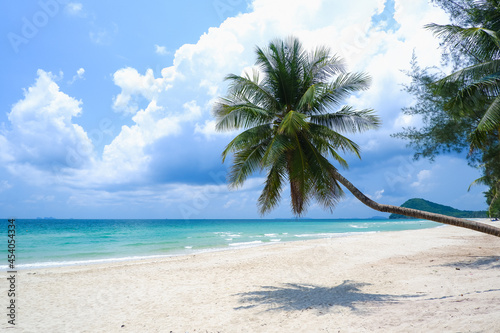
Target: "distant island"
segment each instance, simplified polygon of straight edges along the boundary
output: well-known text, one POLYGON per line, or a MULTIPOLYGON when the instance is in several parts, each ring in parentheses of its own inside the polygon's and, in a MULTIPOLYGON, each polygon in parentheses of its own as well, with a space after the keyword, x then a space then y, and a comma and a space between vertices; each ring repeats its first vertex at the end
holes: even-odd
MULTIPOLYGON (((459 210, 449 206, 442 205, 422 199, 418 198, 414 198, 408 200, 400 206, 402 207, 409 208, 450 216, 461 218, 487 218, 488 216, 487 211, 465 211, 459 210)), ((403 215, 395 214, 391 214, 388 219, 410 219, 412 218, 403 215)))

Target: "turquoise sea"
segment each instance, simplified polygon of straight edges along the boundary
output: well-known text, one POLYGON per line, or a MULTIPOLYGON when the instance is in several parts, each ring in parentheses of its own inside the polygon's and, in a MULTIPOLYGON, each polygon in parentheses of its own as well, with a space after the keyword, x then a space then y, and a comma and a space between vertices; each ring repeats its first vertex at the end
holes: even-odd
MULTIPOLYGON (((15 241, 15 269, 21 269, 74 265, 191 254, 202 252, 223 250, 310 239, 342 237, 358 233, 421 229, 439 226, 438 223, 419 220, 369 220, 351 219, 335 220, 284 219, 268 220, 259 219, 253 220, 119 220, 49 219, 20 219, 15 221, 16 228, 15 241)), ((0 269, 7 270, 8 239, 7 218, 1 222, 4 235, 0 246, 3 260, 0 260, 0 269)))

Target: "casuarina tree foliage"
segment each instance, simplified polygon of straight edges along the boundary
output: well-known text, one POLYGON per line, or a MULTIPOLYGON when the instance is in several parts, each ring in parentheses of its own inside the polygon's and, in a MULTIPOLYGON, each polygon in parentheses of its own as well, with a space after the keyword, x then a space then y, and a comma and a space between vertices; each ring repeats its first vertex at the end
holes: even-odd
POLYGON ((412 69, 408 74, 412 79, 412 83, 404 88, 415 97, 416 104, 402 110, 407 114, 422 116, 424 126, 417 128, 413 127, 405 128, 394 136, 409 140, 409 145, 416 149, 415 157, 427 157, 432 159, 437 153, 467 150, 470 164, 481 169, 484 175, 472 183, 488 185, 489 189, 486 193, 490 213, 496 215, 500 213, 497 191, 500 186, 499 148, 500 106, 500 13, 499 1, 494 0, 471 1, 467 0, 433 0, 450 14, 452 24, 442 25, 432 23, 425 26, 442 40, 441 44, 445 57, 454 68, 451 74, 440 73, 434 68, 419 68, 415 56, 412 60, 412 69))

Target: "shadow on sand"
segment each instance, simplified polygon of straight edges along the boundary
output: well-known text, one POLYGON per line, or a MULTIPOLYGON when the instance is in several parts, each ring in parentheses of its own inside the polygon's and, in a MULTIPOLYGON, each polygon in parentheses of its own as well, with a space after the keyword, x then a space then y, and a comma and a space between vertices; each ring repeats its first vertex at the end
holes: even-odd
POLYGON ((489 256, 485 257, 479 256, 472 256, 471 259, 442 265, 442 266, 449 267, 479 269, 483 270, 488 269, 500 269, 500 256, 489 256))
POLYGON ((285 284, 281 287, 269 286, 262 286, 260 290, 237 294, 241 298, 239 302, 248 305, 235 308, 237 310, 253 308, 262 305, 267 305, 267 311, 298 311, 315 309, 319 312, 329 311, 334 306, 346 307, 354 311, 358 311, 357 306, 360 303, 371 303, 396 302, 401 299, 420 296, 377 294, 365 293, 361 291, 361 287, 371 285, 367 283, 362 283, 346 280, 340 285, 333 287, 325 287, 306 284, 285 284))

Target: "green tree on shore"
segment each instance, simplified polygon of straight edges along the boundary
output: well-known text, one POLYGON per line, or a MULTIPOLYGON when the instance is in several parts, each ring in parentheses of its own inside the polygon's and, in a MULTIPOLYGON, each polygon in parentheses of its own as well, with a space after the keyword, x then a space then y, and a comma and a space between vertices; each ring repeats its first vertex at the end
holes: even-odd
POLYGON ((484 224, 407 208, 380 204, 371 200, 340 174, 329 158, 346 169, 348 165, 338 152, 350 152, 359 156, 359 147, 341 133, 355 133, 379 127, 380 121, 372 110, 355 110, 351 107, 342 105, 343 101, 351 94, 368 88, 370 80, 365 73, 348 73, 339 58, 332 56, 328 48, 320 47, 308 53, 296 38, 272 41, 266 49, 256 48, 258 70, 249 75, 241 76, 232 74, 227 76, 229 83, 228 94, 214 105, 213 111, 219 131, 242 130, 227 146, 222 154, 223 161, 232 153, 234 157, 229 177, 230 186, 234 188, 242 185, 253 172, 266 170, 267 176, 258 204, 263 215, 279 204, 284 186, 287 182, 290 187, 292 212, 296 215, 302 215, 313 198, 326 209, 332 209, 343 195, 340 183, 366 205, 376 210, 436 221, 500 236, 500 229, 484 224))
POLYGON ((433 159, 435 155, 444 152, 468 150, 469 163, 483 171, 483 176, 472 183, 488 185, 489 190, 485 193, 491 216, 497 216, 500 212, 497 190, 500 186, 500 167, 498 167, 500 146, 499 138, 500 116, 500 13, 498 0, 471 1, 465 0, 433 0, 449 13, 452 23, 447 25, 429 24, 425 27, 431 30, 442 42, 443 53, 453 66, 454 70, 450 75, 437 74, 432 68, 420 69, 414 56, 411 63, 413 69, 407 73, 412 79, 412 83, 404 88, 415 97, 416 105, 403 109, 406 114, 422 116, 424 126, 417 128, 413 127, 405 128, 394 136, 409 140, 409 145, 416 149, 415 158, 424 157, 433 159))

